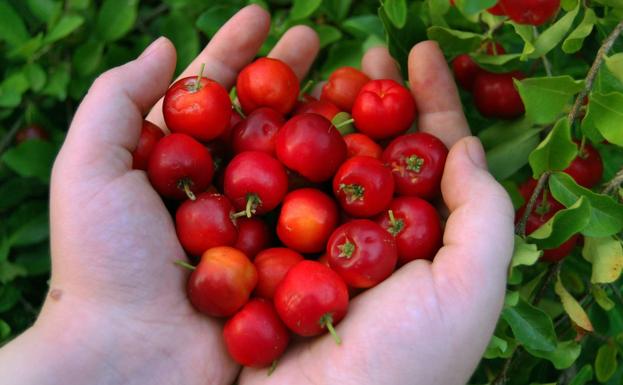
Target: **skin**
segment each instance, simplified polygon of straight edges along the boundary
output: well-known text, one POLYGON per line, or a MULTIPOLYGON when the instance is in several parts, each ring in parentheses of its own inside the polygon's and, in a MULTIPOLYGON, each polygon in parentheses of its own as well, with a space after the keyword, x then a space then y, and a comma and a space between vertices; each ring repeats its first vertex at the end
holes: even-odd
MULTIPOLYGON (((186 298, 184 286, 188 273, 172 263, 184 257, 169 214, 142 171, 131 171, 131 153, 138 140, 143 115, 156 103, 147 119, 163 127, 159 99, 165 92, 175 67, 175 52, 170 42, 160 38, 139 59, 100 76, 79 108, 53 170, 51 198, 51 247, 53 263, 50 290, 41 314, 34 326, 0 350, 0 377, 11 378, 13 384, 79 384, 89 377, 89 384, 231 384, 241 368, 228 357, 221 336, 221 324, 194 311, 186 298)), ((353 299, 347 316, 336 329, 344 343, 338 347, 330 336, 298 342, 283 356, 276 371, 268 378, 265 370, 243 369, 239 384, 445 384, 464 384, 474 370, 490 338, 503 302, 507 267, 512 253, 513 209, 506 193, 487 171, 482 146, 472 138, 460 104, 453 78, 435 42, 424 42, 414 46, 409 59, 409 82, 419 108, 418 128, 437 135, 451 148, 442 183, 443 197, 450 212, 444 236, 444 245, 433 262, 415 261, 404 266, 381 284, 353 299)), ((182 76, 197 72, 204 61, 210 72, 206 75, 230 87, 241 67, 252 60, 269 30, 269 16, 261 8, 249 5, 224 26, 182 76)), ((270 54, 289 63, 300 78, 306 74, 318 49, 318 39, 310 29, 300 26, 288 31, 270 54)), ((374 59, 383 68, 394 61, 385 54, 374 59)), ((381 77, 382 72, 368 72, 381 77)))

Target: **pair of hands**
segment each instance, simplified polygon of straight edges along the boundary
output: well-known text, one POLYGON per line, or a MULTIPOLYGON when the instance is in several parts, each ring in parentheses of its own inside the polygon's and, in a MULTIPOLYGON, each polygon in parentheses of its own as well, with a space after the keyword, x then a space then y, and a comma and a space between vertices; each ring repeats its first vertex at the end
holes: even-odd
MULTIPOLYGON (((175 48, 162 37, 149 46, 138 59, 102 74, 94 83, 77 112, 53 170, 51 193, 51 240, 53 268, 49 294, 37 323, 0 352, 0 377, 13 379, 12 383, 63 384, 83 383, 102 384, 231 384, 241 369, 228 358, 221 336, 222 321, 199 315, 189 304, 184 290, 187 274, 172 262, 185 257, 169 213, 142 171, 132 170, 132 151, 137 143, 143 116, 164 128, 160 100, 170 83, 176 62, 175 48)), ((450 213, 444 233, 444 245, 433 262, 415 261, 404 266, 383 283, 355 298, 344 321, 337 328, 344 342, 338 347, 328 335, 291 346, 269 378, 266 370, 245 369, 240 373, 239 384, 459 384, 467 382, 489 341, 503 302, 507 267, 513 247, 513 209, 505 191, 488 173, 482 146, 470 133, 452 77, 436 43, 424 42, 414 46, 409 58, 409 84, 418 105, 418 129, 436 135, 451 149, 442 180, 442 195, 450 213)), ((269 31, 270 16, 258 6, 247 6, 227 22, 181 77, 193 75, 206 63, 206 75, 230 89, 238 72, 253 59, 269 31)), ((308 27, 298 26, 288 30, 269 55, 287 62, 301 80, 305 76, 319 49, 317 35, 308 27)), ((372 78, 403 79, 385 48, 375 48, 365 54, 361 68, 372 78)))

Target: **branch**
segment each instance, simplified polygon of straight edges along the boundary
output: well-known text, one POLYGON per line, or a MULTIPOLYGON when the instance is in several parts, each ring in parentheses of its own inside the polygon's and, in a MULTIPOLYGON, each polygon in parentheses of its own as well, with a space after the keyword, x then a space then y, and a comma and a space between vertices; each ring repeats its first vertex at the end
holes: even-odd
POLYGON ((612 193, 623 183, 623 167, 622 169, 618 171, 616 175, 608 182, 605 185, 604 189, 602 190, 602 194, 610 195, 612 193))
POLYGON ((538 292, 536 293, 531 305, 537 306, 541 300, 546 292, 547 288, 555 276, 557 276, 560 271, 561 266, 561 262, 551 263, 547 273, 538 292))
POLYGON ((530 215, 534 209, 537 200, 543 190, 549 179, 552 172, 548 171, 543 173, 539 179, 537 185, 534 190, 526 206, 525 212, 520 220, 517 225, 515 231, 516 234, 522 237, 526 235, 526 224, 528 219, 530 215))
POLYGON ((569 123, 572 125, 575 120, 576 119, 582 105, 584 99, 591 90, 593 86, 594 81, 605 58, 605 57, 612 47, 617 39, 623 31, 623 21, 621 21, 604 41, 601 46, 591 67, 586 78, 584 88, 577 97, 573 106, 568 116, 569 123))
POLYGON ((2 139, 2 141, 0 141, 0 155, 4 152, 13 139, 13 138, 19 129, 22 125, 23 121, 23 117, 19 117, 14 123, 13 125, 7 133, 2 139))

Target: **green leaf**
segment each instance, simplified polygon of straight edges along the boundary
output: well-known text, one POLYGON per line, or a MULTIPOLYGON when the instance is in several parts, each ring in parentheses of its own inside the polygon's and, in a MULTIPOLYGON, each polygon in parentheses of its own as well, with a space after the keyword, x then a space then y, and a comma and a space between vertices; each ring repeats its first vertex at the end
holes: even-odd
POLYGON ((502 318, 508 323, 517 339, 524 347, 542 351, 552 352, 556 350, 556 339, 551 318, 540 309, 533 306, 520 298, 518 302, 515 306, 505 306, 502 312, 502 318))
POLYGON ((347 40, 345 41, 340 41, 330 46, 328 50, 327 59, 324 63, 321 69, 322 78, 328 78, 333 71, 340 67, 345 66, 360 67, 361 59, 364 53, 363 48, 360 42, 347 40))
POLYGON ((0 41, 5 41, 10 45, 15 47, 27 42, 30 36, 21 17, 10 4, 7 0, 0 2, 0 41))
POLYGON ((329 17, 334 21, 338 22, 342 20, 347 16, 353 0, 323 0, 323 6, 325 9, 328 17, 329 17))
POLYGON ((320 47, 323 48, 333 43, 334 43, 342 38, 342 34, 340 30, 336 28, 329 25, 314 25, 314 29, 319 37, 320 43, 320 47))
POLYGON ((580 197, 574 204, 566 209, 561 210, 555 213, 555 215, 540 227, 529 235, 529 239, 537 244, 541 249, 549 249, 557 247, 564 243, 574 235, 582 231, 590 221, 590 205, 584 197, 580 197))
POLYGON ((591 283, 611 283, 616 281, 620 276, 623 269, 623 247, 619 240, 609 237, 597 238, 589 237, 585 237, 584 245, 582 254, 585 259, 593 264, 591 283))
POLYGON ((479 34, 446 28, 444 27, 435 26, 428 28, 427 35, 430 40, 434 40, 438 42, 440 47, 442 47, 445 54, 449 56, 455 56, 459 54, 476 50, 484 42, 484 36, 479 34))
POLYGON ((18 302, 21 295, 20 291, 17 288, 10 284, 0 284, 0 313, 5 312, 10 309, 18 302))
POLYGON ((41 90, 41 94, 51 96, 56 98, 61 101, 65 100, 67 96, 67 89, 70 79, 69 70, 68 66, 63 65, 53 69, 44 88, 41 90))
POLYGON ((562 45, 562 49, 565 53, 570 54, 579 51, 582 47, 585 38, 590 35, 597 20, 595 12, 591 9, 587 8, 583 19, 581 23, 573 30, 565 40, 562 45))
POLYGON ((77 15, 64 15, 61 19, 49 32, 44 39, 44 44, 49 44, 55 42, 64 38, 69 35, 81 26, 84 22, 84 17, 77 15))
POLYGON ((10 108, 15 107, 21 103, 23 93, 29 88, 29 82, 25 72, 17 72, 5 78, 0 85, 0 107, 6 107, 10 108))
POLYGON ((456 0, 455 2, 457 7, 463 12, 468 15, 476 14, 482 11, 495 5, 497 0, 456 0))
POLYGON ((623 53, 618 53, 611 56, 605 58, 605 63, 607 67, 614 76, 621 82, 623 82, 623 53))
POLYGON ((613 144, 623 147, 623 131, 621 128, 621 121, 623 121, 623 94, 618 92, 606 94, 594 92, 591 95, 588 108, 596 127, 603 137, 613 144))
POLYGON ((41 90, 45 84, 47 79, 47 75, 41 66, 36 62, 26 64, 23 68, 23 72, 28 80, 30 87, 33 91, 37 92, 41 90))
POLYGON ((104 1, 98 13, 96 23, 96 30, 100 38, 109 42, 117 40, 121 38, 131 30, 136 20, 137 16, 138 0, 104 0, 104 1))
POLYGON ((598 381, 603 383, 609 380, 613 376, 617 369, 618 364, 617 361, 617 356, 618 350, 615 345, 611 344, 605 344, 600 347, 597 353, 595 360, 595 374, 598 381))
POLYGON ((554 173, 549 180, 549 184, 550 190, 555 199, 567 207, 569 207, 576 203, 582 197, 586 198, 591 206, 589 223, 582 232, 585 236, 594 237, 603 237, 612 235, 617 233, 623 229, 623 205, 619 204, 611 197, 595 193, 585 188, 580 186, 568 175, 564 173, 554 173))
POLYGON ((1 160, 11 169, 19 175, 27 177, 35 177, 44 182, 48 183, 52 164, 56 155, 56 149, 50 142, 39 140, 30 140, 22 143, 16 147, 10 149, 2 155, 1 160))
POLYGON ((613 309, 615 305, 614 301, 612 301, 606 292, 601 285, 591 285, 591 293, 596 302, 600 307, 606 311, 609 311, 613 309))
POLYGON ((237 8, 233 6, 224 4, 219 4, 209 8, 199 16, 196 22, 196 26, 210 38, 212 38, 223 24, 237 12, 237 8))
POLYGON ((178 57, 177 72, 180 72, 189 65, 199 52, 199 38, 196 30, 192 24, 188 22, 186 15, 176 10, 161 20, 161 27, 160 32, 171 40, 176 48, 178 57))
POLYGON ((60 14, 62 10, 63 5, 61 1, 53 0, 28 0, 27 2, 29 9, 41 22, 49 24, 57 18, 60 14))
POLYGON ((290 12, 290 19, 295 20, 299 20, 307 18, 313 14, 320 6, 322 4, 322 0, 293 0, 293 4, 292 8, 290 12))
POLYGON ((31 245, 47 239, 49 235, 48 212, 43 212, 30 219, 15 230, 10 236, 9 241, 12 246, 20 246, 31 245))
POLYGON ((546 359, 552 363, 556 369, 560 370, 568 368, 577 360, 582 350, 581 345, 574 341, 567 341, 563 342, 559 342, 553 351, 543 351, 527 348, 525 349, 533 356, 546 359))
POLYGON ((555 48, 561 42, 572 26, 575 19, 579 11, 580 7, 579 6, 562 17, 550 27, 541 33, 534 42, 534 50, 529 53, 524 51, 522 58, 524 60, 529 58, 534 59, 539 58, 545 55, 555 48))
POLYGON ((569 103, 574 95, 581 91, 584 86, 584 82, 575 80, 569 76, 559 76, 555 77, 551 77, 529 78, 521 81, 514 80, 526 108, 526 114, 535 124, 546 124, 555 122, 569 103))
POLYGON ((383 0, 381 3, 384 10, 387 16, 394 26, 400 29, 404 27, 406 23, 407 19, 407 7, 406 0, 383 0))
POLYGON ((343 30, 357 37, 365 38, 371 34, 380 37, 384 36, 383 24, 377 15, 362 15, 360 16, 353 16, 343 21, 341 26, 343 30))
POLYGON ((512 341, 508 341, 502 338, 493 335, 490 341, 484 354, 484 358, 488 359, 501 358, 507 358, 511 356, 517 345, 512 341))
POLYGON ((529 160, 533 173, 533 178, 538 179, 545 171, 551 171, 564 170, 572 161, 577 155, 578 149, 576 145, 571 139, 571 132, 568 120, 567 121, 566 117, 559 120, 548 135, 529 156, 529 160))
POLYGON ((92 40, 84 43, 75 49, 72 61, 73 66, 80 75, 85 76, 94 74, 101 62, 104 45, 102 42, 92 40))
POLYGON ((593 370, 591 364, 587 364, 583 366, 581 370, 577 373, 569 384, 570 385, 584 385, 588 383, 589 381, 593 380, 593 370))
POLYGON ((0 261, 0 283, 6 284, 18 277, 23 277, 28 275, 26 269, 19 265, 8 261, 0 261))
POLYGON ((566 289, 561 281, 560 276, 558 276, 555 285, 555 292, 559 297, 565 311, 573 322, 582 329, 589 332, 594 331, 593 326, 586 312, 579 303, 566 289))
POLYGON ((490 171, 495 178, 499 180, 508 178, 528 163, 529 154, 533 151, 540 141, 539 135, 542 129, 529 129, 522 133, 511 141, 506 141, 488 150, 486 156, 490 171))
POLYGON ((4 320, 0 319, 0 342, 4 341, 9 337, 11 333, 11 329, 10 325, 5 322, 4 320))
POLYGON ((522 237, 516 235, 515 237, 513 257, 511 263, 511 269, 517 266, 525 265, 528 266, 534 265, 542 255, 542 251, 537 249, 536 245, 527 243, 522 237))

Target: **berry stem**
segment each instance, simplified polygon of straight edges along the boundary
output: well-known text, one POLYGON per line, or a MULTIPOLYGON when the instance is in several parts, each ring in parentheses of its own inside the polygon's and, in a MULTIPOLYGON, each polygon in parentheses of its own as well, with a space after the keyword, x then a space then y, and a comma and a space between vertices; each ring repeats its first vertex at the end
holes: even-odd
POLYGON ((272 375, 272 374, 275 370, 277 366, 277 360, 274 360, 271 364, 271 365, 268 370, 267 375, 268 376, 272 375))
POLYGON ((355 244, 347 240, 344 244, 338 246, 338 251, 339 249, 340 253, 337 257, 343 257, 347 259, 350 259, 355 251, 355 244))
POLYGON ((298 99, 300 101, 305 101, 304 97, 307 92, 310 91, 314 84, 315 83, 314 80, 311 79, 307 81, 300 91, 298 99))
POLYGON ((334 127, 339 130, 339 128, 340 128, 349 124, 354 123, 354 119, 353 118, 343 121, 340 122, 336 124, 333 124, 334 127))
POLYGON ((340 345, 342 341, 338 334, 337 333, 333 325, 333 319, 332 314, 328 313, 323 316, 322 316, 320 321, 321 325, 327 329, 332 336, 337 345, 340 345))
POLYGON ((178 188, 184 189, 183 190, 187 196, 190 200, 195 201, 196 197, 194 193, 192 192, 190 188, 192 184, 192 181, 187 178, 183 178, 178 184, 178 188))
POLYGON ((181 260, 178 260, 174 261, 174 264, 183 268, 193 271, 197 268, 196 267, 189 263, 185 261, 181 260))
POLYGON ((578 157, 585 159, 587 156, 586 152, 585 154, 586 136, 584 135, 582 135, 579 151, 578 149, 578 157))
POLYGON ((198 74, 193 91, 194 92, 198 91, 201 87, 201 81, 205 67, 205 63, 202 63, 199 74, 198 74))
POLYGON ((403 230, 404 226, 404 221, 401 219, 396 219, 394 215, 393 210, 388 210, 388 214, 390 222, 390 228, 388 229, 391 234, 395 237, 403 230))

